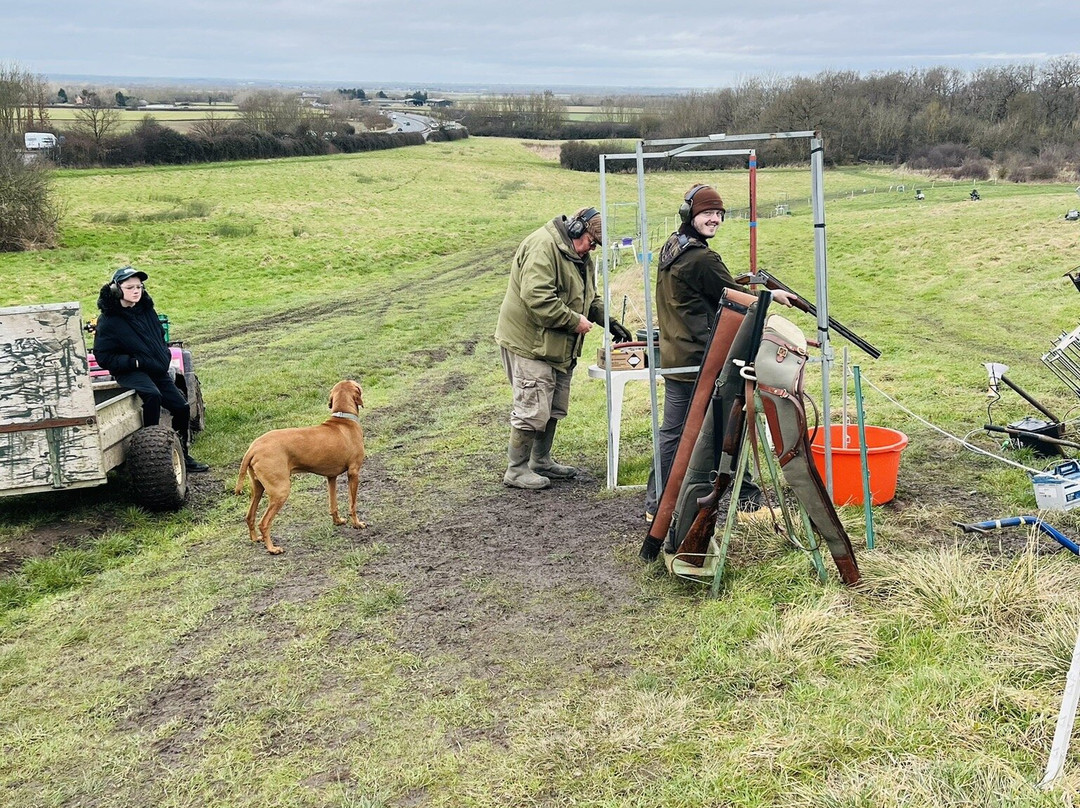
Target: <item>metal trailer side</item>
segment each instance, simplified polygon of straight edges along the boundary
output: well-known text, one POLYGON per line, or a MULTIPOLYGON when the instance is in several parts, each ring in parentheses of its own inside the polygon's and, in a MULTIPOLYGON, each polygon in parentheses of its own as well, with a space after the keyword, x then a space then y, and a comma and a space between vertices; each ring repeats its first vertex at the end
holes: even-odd
POLYGON ((108 472, 124 461, 126 441, 141 425, 141 407, 134 393, 117 388, 95 390, 90 378, 79 303, 63 303, 25 306, 0 309, 0 497, 104 485, 108 472))

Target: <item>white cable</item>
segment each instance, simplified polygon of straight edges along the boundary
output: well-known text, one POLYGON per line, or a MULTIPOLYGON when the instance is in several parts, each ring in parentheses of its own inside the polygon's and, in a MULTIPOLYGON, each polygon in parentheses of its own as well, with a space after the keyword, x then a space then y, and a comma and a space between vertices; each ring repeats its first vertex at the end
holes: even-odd
MULTIPOLYGON (((1032 475, 1044 475, 1068 482, 1076 481, 1060 477, 1050 472, 1034 469, 1000 456, 996 455, 968 442, 966 438, 960 438, 940 428, 908 409, 875 385, 872 381, 868 380, 865 373, 860 375, 867 384, 889 401, 915 419, 931 429, 952 440, 957 442, 974 453, 985 456, 1026 472, 1032 475)), ((967 435, 973 434, 980 430, 974 430, 967 435)))

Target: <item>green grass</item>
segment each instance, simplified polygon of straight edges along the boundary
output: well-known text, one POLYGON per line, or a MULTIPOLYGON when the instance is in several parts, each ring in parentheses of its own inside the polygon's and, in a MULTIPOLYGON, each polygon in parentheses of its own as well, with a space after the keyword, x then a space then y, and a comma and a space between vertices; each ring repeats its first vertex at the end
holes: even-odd
MULTIPOLYGON (((495 564, 470 575, 461 586, 496 622, 522 619, 537 602, 581 616, 552 638, 545 625, 519 623, 522 654, 491 647, 491 676, 461 675, 454 648, 402 649, 394 628, 412 619, 415 580, 369 575, 392 562, 385 536, 357 542, 325 525, 324 482, 300 476, 282 518, 287 555, 275 560, 247 548, 243 499, 226 495, 247 442, 267 429, 320 421, 331 383, 348 375, 363 380, 370 475, 394 481, 396 501, 372 495, 364 504, 374 525, 432 525, 412 538, 423 561, 438 564, 439 530, 456 507, 499 490, 508 395, 491 337, 510 257, 519 239, 551 215, 598 202, 597 176, 565 172, 513 141, 475 139, 375 154, 162 169, 62 172, 57 180, 65 211, 60 249, 1 257, 0 306, 78 300, 89 317, 99 286, 124 262, 146 270, 157 306, 195 353, 208 405, 208 427, 195 446, 225 479, 204 512, 151 517, 95 493, 0 502, 0 548, 59 517, 94 523, 111 504, 120 513, 110 530, 0 578, 0 787, 10 804, 212 806, 570 805, 621 806, 1043 806, 1069 804, 1080 787, 1075 755, 1060 790, 1039 792, 1080 608, 1080 566, 1068 555, 996 554, 958 540, 951 519, 1029 510, 1034 501, 1025 475, 964 453, 870 389, 868 419, 909 433, 896 504, 878 508, 879 550, 859 555, 867 585, 855 593, 810 577, 804 559, 768 536, 738 538, 721 600, 636 563, 639 524, 609 542, 631 594, 602 621, 586 617, 614 597, 600 588, 565 586, 540 595, 501 580, 495 564), (612 667, 551 657, 565 644, 594 652, 612 667)), ((1013 378, 1059 413, 1072 411, 1074 398, 1037 363, 1049 340, 1076 326, 1075 291, 1061 274, 1075 265, 1076 224, 1060 220, 1076 199, 1071 187, 986 184, 980 204, 966 202, 966 190, 887 170, 829 171, 826 192, 882 190, 830 201, 827 211, 831 313, 884 350, 882 360, 857 357, 868 379, 922 417, 962 435, 985 422, 985 361, 1005 361, 1013 378), (921 204, 889 187, 901 183, 927 191, 921 204)), ((797 207, 790 216, 760 222, 759 263, 809 296, 813 289, 812 216, 797 207)), ((605 454, 603 385, 585 378, 583 364, 559 439, 572 460, 602 478, 605 454)), ((746 172, 648 176, 649 214, 659 229, 693 180, 712 179, 731 208, 747 204, 746 172)), ((649 457, 645 385, 630 385, 623 436, 623 481, 643 481, 649 457)), ((809 172, 795 167, 759 173, 761 201, 809 195, 809 172)), ((728 221, 714 243, 734 269, 747 265, 746 222, 728 221)), ((634 177, 609 177, 609 202, 637 200, 634 177)), ((994 413, 1000 423, 1030 413, 1026 404, 1007 394, 994 413)), ((615 307, 640 284, 633 267, 617 274, 615 307)), ((861 541, 861 510, 843 514, 855 542, 861 541)), ((1076 517, 1056 514, 1055 525, 1076 536, 1076 517)))

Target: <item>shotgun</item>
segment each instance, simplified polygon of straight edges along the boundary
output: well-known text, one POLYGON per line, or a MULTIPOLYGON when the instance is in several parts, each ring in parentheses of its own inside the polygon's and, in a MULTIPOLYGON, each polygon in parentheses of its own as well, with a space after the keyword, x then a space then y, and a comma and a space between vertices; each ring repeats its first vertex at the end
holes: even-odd
POLYGON ((746 382, 740 371, 752 368, 764 328, 771 295, 766 292, 759 292, 752 317, 744 320, 740 330, 750 328, 747 340, 740 340, 737 335, 735 342, 742 350, 733 349, 727 360, 723 375, 723 383, 733 383, 737 385, 734 399, 724 427, 722 454, 711 492, 697 500, 698 512, 677 551, 687 562, 696 566, 703 566, 709 543, 715 531, 720 501, 730 484, 737 469, 745 416, 746 382), (742 367, 735 363, 741 359, 742 367))
MULTIPOLYGON (((737 283, 745 284, 764 285, 767 289, 785 291, 794 297, 793 306, 798 309, 816 317, 818 312, 815 306, 792 289, 767 272, 759 269, 755 274, 748 274, 742 275, 735 279, 737 283)), ((828 322, 830 328, 875 359, 881 357, 881 351, 830 316, 828 322)))

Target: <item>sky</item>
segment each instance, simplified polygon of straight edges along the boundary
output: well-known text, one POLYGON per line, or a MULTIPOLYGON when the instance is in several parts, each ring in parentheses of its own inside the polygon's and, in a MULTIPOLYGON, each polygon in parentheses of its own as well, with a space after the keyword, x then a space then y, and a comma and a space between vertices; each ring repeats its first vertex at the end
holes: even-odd
POLYGON ((426 90, 463 84, 478 88, 499 86, 712 89, 735 86, 751 78, 811 76, 828 69, 863 73, 945 66, 967 71, 1012 64, 1044 63, 1055 57, 1080 53, 1080 3, 1075 0, 891 0, 766 0, 756 3, 681 3, 593 0, 589 2, 506 0, 100 0, 88 5, 84 0, 0 0, 0 62, 45 77, 80 76, 294 82, 368 88, 394 85, 426 90))

